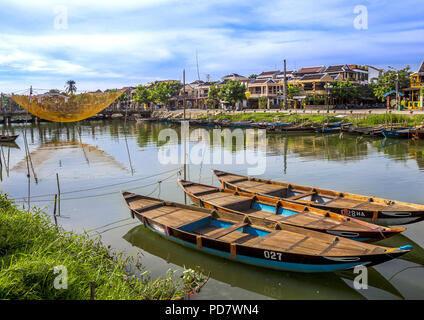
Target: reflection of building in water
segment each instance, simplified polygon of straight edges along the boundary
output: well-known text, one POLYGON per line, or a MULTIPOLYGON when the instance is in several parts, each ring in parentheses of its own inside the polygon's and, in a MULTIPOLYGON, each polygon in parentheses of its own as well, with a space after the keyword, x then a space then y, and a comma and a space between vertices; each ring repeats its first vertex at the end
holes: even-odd
MULTIPOLYGON (((115 158, 97 147, 84 143, 80 143, 73 141, 58 141, 46 143, 42 145, 30 153, 31 160, 37 174, 41 177, 48 175, 56 168, 62 166, 69 166, 78 165, 78 175, 86 168, 90 174, 100 173, 101 175, 108 174, 115 170, 128 172, 128 169, 121 163, 115 160, 115 158), (87 162, 87 166, 79 166, 81 161, 87 162)), ((26 173, 27 167, 26 156, 11 169, 12 171, 26 173)), ((73 170, 65 170, 62 174, 74 174, 73 170)))

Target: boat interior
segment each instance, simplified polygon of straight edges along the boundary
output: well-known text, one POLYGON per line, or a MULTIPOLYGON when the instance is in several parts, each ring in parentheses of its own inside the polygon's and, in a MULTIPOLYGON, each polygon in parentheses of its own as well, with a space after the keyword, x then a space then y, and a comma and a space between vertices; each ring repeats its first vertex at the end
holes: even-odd
POLYGON ((348 256, 381 253, 385 253, 387 248, 350 240, 287 225, 281 226, 278 222, 266 220, 262 218, 249 217, 237 214, 187 206, 125 192, 121 193, 130 209, 138 215, 143 216, 152 221, 151 226, 155 228, 154 222, 186 232, 201 236, 209 239, 259 248, 287 252, 315 255, 338 256, 348 256))
POLYGON ((264 194, 270 196, 282 198, 285 200, 301 202, 308 204, 317 204, 337 208, 347 208, 360 210, 381 211, 405 211, 424 210, 424 205, 412 204, 402 202, 357 195, 334 191, 279 182, 272 182, 265 180, 236 175, 224 172, 214 171, 215 174, 221 182, 225 182, 245 191, 260 194, 264 194))
MULTIPOLYGON (((194 183, 187 181, 179 181, 184 190, 192 196, 223 210, 227 209, 241 212, 250 216, 263 219, 264 218, 274 221, 287 223, 293 225, 312 228, 316 229, 353 231, 355 230, 368 231, 372 230, 370 225, 350 219, 344 219, 339 215, 328 213, 319 209, 307 208, 303 205, 287 203, 276 207, 276 202, 272 203, 267 203, 252 196, 250 197, 245 195, 241 192, 237 194, 230 190, 225 190, 211 186, 194 183)), ((374 230, 387 230, 385 227, 372 225, 374 230)))

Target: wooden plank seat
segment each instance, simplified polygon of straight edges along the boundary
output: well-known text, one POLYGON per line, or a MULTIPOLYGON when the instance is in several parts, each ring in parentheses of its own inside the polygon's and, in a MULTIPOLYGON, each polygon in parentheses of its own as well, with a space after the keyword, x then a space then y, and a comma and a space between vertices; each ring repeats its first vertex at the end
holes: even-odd
POLYGON ((211 194, 218 192, 216 189, 214 189, 210 190, 202 191, 195 193, 192 194, 197 197, 201 197, 206 195, 211 194))
POLYGON ((226 235, 237 230, 238 229, 245 227, 247 224, 248 223, 238 223, 240 224, 236 224, 227 228, 219 228, 216 232, 206 235, 210 238, 217 239, 226 235))
POLYGON ((248 190, 251 192, 266 194, 276 196, 285 195, 287 190, 287 187, 276 185, 259 182, 253 181, 246 181, 236 184, 239 188, 248 190))
POLYGON ((238 183, 245 181, 248 181, 248 179, 246 178, 240 178, 235 180, 229 181, 226 182, 233 184, 238 183))
POLYGON ((309 196, 315 195, 316 193, 316 191, 311 191, 309 192, 302 193, 298 195, 297 195, 287 198, 287 200, 296 200, 309 196))

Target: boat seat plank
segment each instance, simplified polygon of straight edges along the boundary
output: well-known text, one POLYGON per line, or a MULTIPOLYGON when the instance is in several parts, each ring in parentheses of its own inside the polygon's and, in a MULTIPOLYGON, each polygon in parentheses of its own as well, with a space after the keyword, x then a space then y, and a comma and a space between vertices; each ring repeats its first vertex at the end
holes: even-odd
POLYGON ((152 219, 162 224, 174 227, 179 227, 199 220, 200 219, 205 218, 211 215, 208 213, 203 213, 193 211, 186 209, 178 209, 176 210, 165 213, 152 219))
POLYGON ((227 180, 228 183, 232 184, 236 184, 241 182, 248 181, 248 179, 244 177, 240 178, 239 176, 237 179, 233 180, 227 180))
POLYGON ((315 191, 311 191, 309 192, 301 193, 301 194, 286 198, 288 200, 296 200, 309 196, 315 195, 316 193, 315 191))
POLYGON ((219 238, 224 236, 235 231, 240 228, 242 228, 248 224, 246 223, 238 223, 240 224, 236 224, 227 228, 221 228, 215 232, 211 234, 208 235, 208 237, 215 239, 219 239, 219 238))
POLYGON ((286 194, 287 188, 282 186, 252 181, 246 181, 241 183, 237 183, 238 187, 249 191, 249 192, 265 194, 275 196, 282 196, 286 194))
POLYGON ((219 238, 220 241, 223 241, 233 243, 242 243, 248 240, 253 238, 257 238, 257 236, 255 236, 237 231, 234 231, 230 233, 219 238))

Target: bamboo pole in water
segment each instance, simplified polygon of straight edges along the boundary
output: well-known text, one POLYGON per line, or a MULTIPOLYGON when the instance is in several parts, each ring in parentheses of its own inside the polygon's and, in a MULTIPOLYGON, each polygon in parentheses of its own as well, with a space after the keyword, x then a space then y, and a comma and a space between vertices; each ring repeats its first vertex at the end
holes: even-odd
POLYGON ((61 211, 60 200, 61 196, 60 187, 59 176, 57 172, 56 175, 57 180, 58 196, 58 214, 60 217, 61 211))

